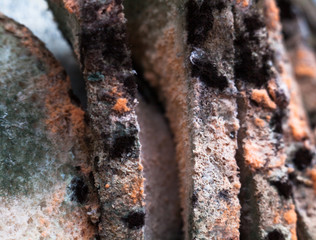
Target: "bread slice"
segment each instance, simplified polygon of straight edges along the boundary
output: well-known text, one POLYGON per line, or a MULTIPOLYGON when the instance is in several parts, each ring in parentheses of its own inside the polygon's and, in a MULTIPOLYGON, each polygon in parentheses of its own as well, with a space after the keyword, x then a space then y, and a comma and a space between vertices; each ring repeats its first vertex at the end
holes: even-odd
POLYGON ((90 165, 87 159, 89 150, 86 139, 89 135, 84 122, 84 112, 78 107, 73 104, 69 96, 69 80, 61 67, 40 41, 25 27, 16 23, 0 13, 0 139, 1 150, 0 155, 0 239, 93 239, 96 234, 96 228, 94 224, 98 219, 98 203, 94 188, 89 179, 90 165))
MULTIPOLYGON (((181 172, 182 192, 181 198, 183 210, 185 239, 236 239, 240 238, 245 239, 296 239, 296 216, 290 179, 288 174, 291 169, 286 167, 286 161, 291 164, 293 147, 302 144, 309 136, 305 113, 301 104, 299 92, 281 39, 278 8, 273 0, 251 1, 198 1, 141 1, 136 4, 132 1, 125 1, 133 54, 138 64, 144 68, 145 77, 159 92, 160 97, 166 106, 167 114, 177 143, 177 156, 181 172)), ((309 139, 306 144, 313 144, 309 139)))

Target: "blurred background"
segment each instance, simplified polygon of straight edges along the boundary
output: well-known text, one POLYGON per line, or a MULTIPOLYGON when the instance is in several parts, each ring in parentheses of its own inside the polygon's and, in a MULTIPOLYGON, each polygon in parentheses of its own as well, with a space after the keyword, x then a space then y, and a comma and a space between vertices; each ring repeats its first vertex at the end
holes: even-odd
POLYGON ((54 21, 53 16, 45 0, 0 0, 0 12, 22 24, 29 28, 35 35, 45 43, 46 47, 50 50, 65 69, 71 80, 73 93, 78 97, 83 107, 86 108, 86 97, 85 88, 79 65, 76 61, 70 46, 62 36, 57 25, 54 21))

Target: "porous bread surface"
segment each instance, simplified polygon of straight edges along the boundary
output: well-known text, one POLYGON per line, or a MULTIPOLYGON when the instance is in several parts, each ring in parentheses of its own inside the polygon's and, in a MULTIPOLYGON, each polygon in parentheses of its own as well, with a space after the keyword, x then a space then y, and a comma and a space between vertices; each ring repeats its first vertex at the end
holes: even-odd
MULTIPOLYGON (((76 180, 84 181, 84 176, 74 168, 78 166, 86 166, 87 149, 83 139, 85 132, 85 126, 83 120, 83 111, 72 104, 68 96, 69 82, 63 70, 41 42, 37 39, 23 26, 15 23, 0 13, 0 52, 1 56, 0 79, 0 140, 2 148, 0 154, 0 239, 92 239, 95 233, 95 228, 90 222, 87 212, 92 201, 84 201, 79 205, 76 190, 78 186, 76 180)), ((84 184, 87 188, 89 183, 84 184)))

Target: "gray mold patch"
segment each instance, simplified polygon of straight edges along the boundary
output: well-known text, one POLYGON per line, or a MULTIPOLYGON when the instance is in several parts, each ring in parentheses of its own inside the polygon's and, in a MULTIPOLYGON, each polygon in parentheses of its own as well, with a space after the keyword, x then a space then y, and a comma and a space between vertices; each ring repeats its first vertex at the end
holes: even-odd
POLYGON ((41 89, 36 88, 35 84, 44 73, 44 67, 29 51, 19 44, 18 40, 13 36, 5 33, 4 29, 0 28, 0 67, 0 147, 0 196, 12 195, 18 193, 27 194, 32 192, 38 188, 49 188, 56 174, 61 178, 66 176, 61 163, 58 163, 58 151, 54 148, 47 135, 45 128, 45 122, 44 109, 42 103, 41 89), (53 170, 58 167, 60 170, 53 170))
POLYGON ((95 82, 101 81, 105 79, 104 75, 103 75, 99 72, 95 72, 97 73, 93 73, 89 75, 88 76, 88 81, 95 82))

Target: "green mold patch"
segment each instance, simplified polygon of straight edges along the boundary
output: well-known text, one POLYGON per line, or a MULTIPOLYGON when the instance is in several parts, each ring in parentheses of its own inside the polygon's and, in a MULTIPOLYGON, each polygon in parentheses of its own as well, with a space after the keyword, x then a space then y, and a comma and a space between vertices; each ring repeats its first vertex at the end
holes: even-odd
MULTIPOLYGON (((18 39, 0 27, 0 125, 0 196, 7 196, 19 194, 29 194, 44 188, 48 189, 56 181, 66 179, 68 174, 72 172, 71 167, 62 163, 58 156, 58 148, 49 140, 45 124, 45 113, 42 89, 36 88, 36 82, 41 81, 41 77, 45 74, 45 67, 36 57, 32 56, 30 51, 20 44, 18 39)), ((69 152, 69 160, 71 157, 69 152)))
POLYGON ((105 77, 99 72, 95 72, 97 73, 93 73, 89 75, 88 76, 88 81, 95 82, 101 81, 104 80, 105 77))

